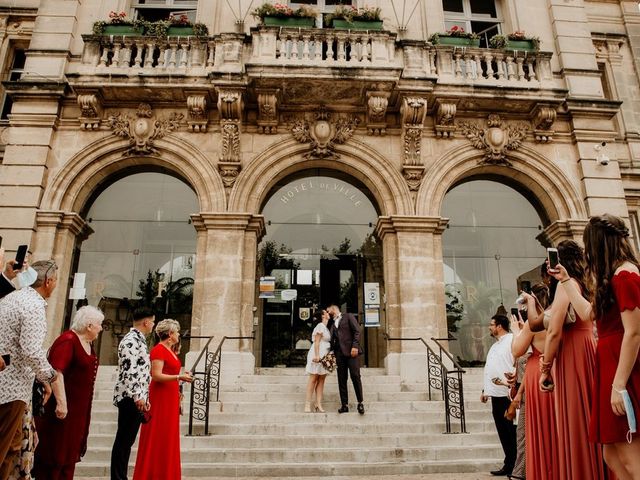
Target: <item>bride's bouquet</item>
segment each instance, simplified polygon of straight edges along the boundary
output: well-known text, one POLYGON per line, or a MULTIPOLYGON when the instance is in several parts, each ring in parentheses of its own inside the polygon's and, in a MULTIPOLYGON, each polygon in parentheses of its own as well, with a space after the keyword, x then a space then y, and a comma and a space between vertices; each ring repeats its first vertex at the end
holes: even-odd
POLYGON ((335 370, 336 366, 336 358, 334 353, 330 351, 320 359, 320 362, 324 369, 328 371, 328 372, 332 372, 335 370))

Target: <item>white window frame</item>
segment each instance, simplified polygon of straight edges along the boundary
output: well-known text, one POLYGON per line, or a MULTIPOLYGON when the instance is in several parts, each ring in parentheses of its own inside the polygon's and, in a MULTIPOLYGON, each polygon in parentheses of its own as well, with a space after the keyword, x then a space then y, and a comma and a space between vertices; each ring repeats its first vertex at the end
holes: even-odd
POLYGON ((189 18, 190 21, 195 22, 195 17, 198 6, 198 0, 147 0, 147 3, 140 3, 135 0, 131 7, 132 11, 132 18, 137 19, 140 12, 144 12, 144 10, 167 10, 167 17, 172 14, 175 15, 186 14, 189 18), (194 12, 193 15, 188 12, 194 12))
POLYGON ((502 33, 503 18, 501 8, 500 1, 496 0, 492 0, 494 3, 496 11, 496 17, 492 17, 486 14, 474 14, 471 10, 471 0, 462 0, 463 6, 463 12, 455 12, 443 11, 445 22, 445 29, 448 30, 454 25, 462 26, 466 32, 472 32, 471 23, 475 21, 486 22, 494 21, 498 27, 498 33, 502 33))
MULTIPOLYGON (((15 63, 16 55, 17 52, 20 51, 26 52, 27 48, 23 46, 16 46, 11 49, 10 58, 11 66, 7 71, 6 78, 11 81, 19 80, 24 72, 24 67, 20 68, 13 68, 13 64, 15 63), (16 78, 12 77, 17 74, 16 78)), ((2 96, 2 102, 0 106, 0 114, 2 114, 5 108, 5 105, 8 99, 8 96, 5 89, 2 96)), ((0 122, 7 122, 9 118, 0 118, 0 122)))

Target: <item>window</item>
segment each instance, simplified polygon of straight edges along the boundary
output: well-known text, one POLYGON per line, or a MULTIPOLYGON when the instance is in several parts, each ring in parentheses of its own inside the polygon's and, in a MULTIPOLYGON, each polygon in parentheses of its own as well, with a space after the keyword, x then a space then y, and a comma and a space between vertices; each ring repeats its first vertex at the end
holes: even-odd
POLYGON ((634 241, 634 244, 637 252, 640 252, 640 224, 638 218, 638 211, 630 211, 629 213, 631 229, 634 241))
POLYGON ((324 15, 328 14, 334 11, 337 5, 353 5, 355 4, 354 0, 296 0, 289 2, 289 6, 294 9, 296 9, 303 5, 309 5, 314 7, 318 12, 318 17, 316 21, 316 25, 319 29, 323 27, 324 19, 324 15))
POLYGON ((139 18, 149 21, 166 20, 171 14, 178 15, 186 14, 191 22, 195 22, 197 9, 197 0, 138 0, 133 2, 134 18, 139 18))
MULTIPOLYGON (((19 49, 15 48, 13 52, 8 71, 3 76, 5 80, 12 81, 16 81, 20 79, 24 71, 24 67, 26 58, 24 49, 19 49)), ((3 95, 3 104, 0 119, 7 120, 12 108, 12 100, 5 92, 3 95)))
POLYGON ((454 25, 462 28, 468 32, 476 32, 480 37, 480 45, 483 49, 488 47, 488 41, 492 36, 501 33, 501 18, 499 7, 495 1, 479 0, 442 0, 446 30, 450 30, 454 25))

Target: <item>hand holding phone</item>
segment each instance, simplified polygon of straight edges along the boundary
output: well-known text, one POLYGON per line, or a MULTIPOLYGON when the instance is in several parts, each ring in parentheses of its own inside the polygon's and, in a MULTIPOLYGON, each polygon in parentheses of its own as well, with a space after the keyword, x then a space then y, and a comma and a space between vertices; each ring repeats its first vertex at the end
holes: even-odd
POLYGON ((27 252, 28 249, 28 245, 20 245, 18 248, 15 260, 15 262, 13 265, 13 270, 21 270, 23 267, 24 262, 27 252))
POLYGON ((548 270, 555 272, 557 270, 557 266, 559 262, 558 250, 555 248, 547 248, 547 252, 548 270))

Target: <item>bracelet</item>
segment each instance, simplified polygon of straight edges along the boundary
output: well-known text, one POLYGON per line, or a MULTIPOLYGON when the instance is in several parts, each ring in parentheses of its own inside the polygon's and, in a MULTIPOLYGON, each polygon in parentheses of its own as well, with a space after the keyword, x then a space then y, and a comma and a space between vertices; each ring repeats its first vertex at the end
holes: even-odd
POLYGON ((180 374, 176 375, 176 381, 179 381, 180 379, 180 375, 178 375, 180 374))
POLYGON ((563 284, 571 280, 571 277, 566 278, 568 279, 562 280, 559 282, 563 284))
POLYGON ((552 366, 552 362, 547 362, 543 360, 545 359, 541 359, 540 362, 541 365, 540 370, 541 373, 546 374, 550 373, 551 368, 552 366))
POLYGON ((612 388, 616 393, 621 394, 625 393, 626 392, 626 388, 619 390, 614 386, 616 385, 612 385, 612 388))

